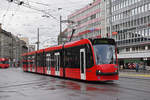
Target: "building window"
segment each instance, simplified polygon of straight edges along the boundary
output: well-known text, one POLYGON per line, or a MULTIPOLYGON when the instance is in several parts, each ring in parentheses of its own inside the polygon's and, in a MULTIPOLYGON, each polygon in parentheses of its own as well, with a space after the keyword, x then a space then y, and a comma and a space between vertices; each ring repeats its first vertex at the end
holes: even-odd
POLYGON ((134 47, 133 46, 132 51, 136 51, 136 47, 134 47))
POLYGON ((148 4, 146 4, 145 7, 145 12, 148 11, 148 4))
POLYGON ((150 50, 150 45, 148 45, 148 50, 150 50))
POLYGON ((139 49, 140 51, 144 51, 145 50, 145 46, 140 46, 139 49))
POLYGON ((96 18, 96 14, 92 15, 91 16, 91 20, 96 18))
POLYGON ((144 17, 144 23, 147 23, 147 17, 144 17))
POLYGON ((142 12, 144 12, 144 6, 143 4, 141 11, 142 12))
POLYGON ((126 52, 129 52, 130 50, 130 48, 126 48, 126 52))
POLYGON ((143 24, 143 18, 141 18, 141 24, 143 24))
POLYGON ((135 14, 138 14, 138 8, 135 8, 135 14))

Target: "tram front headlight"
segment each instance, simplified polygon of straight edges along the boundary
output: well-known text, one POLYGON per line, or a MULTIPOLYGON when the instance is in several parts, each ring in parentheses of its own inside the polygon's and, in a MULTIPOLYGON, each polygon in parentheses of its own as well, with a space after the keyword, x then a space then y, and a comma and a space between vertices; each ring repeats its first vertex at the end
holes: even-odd
POLYGON ((98 75, 100 75, 102 73, 101 70, 97 70, 96 73, 98 75))
POLYGON ((115 70, 116 74, 118 71, 119 70, 115 70))
POLYGON ((98 73, 101 73, 100 69, 99 71, 98 69, 98 73))

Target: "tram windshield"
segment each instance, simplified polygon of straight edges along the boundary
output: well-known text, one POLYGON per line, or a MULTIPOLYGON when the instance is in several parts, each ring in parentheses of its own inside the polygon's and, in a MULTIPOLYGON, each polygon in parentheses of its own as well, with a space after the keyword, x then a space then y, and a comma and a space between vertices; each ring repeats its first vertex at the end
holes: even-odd
POLYGON ((116 59, 115 50, 115 46, 110 44, 98 44, 93 46, 94 48, 95 55, 96 59, 96 63, 97 65, 100 64, 116 64, 116 59))

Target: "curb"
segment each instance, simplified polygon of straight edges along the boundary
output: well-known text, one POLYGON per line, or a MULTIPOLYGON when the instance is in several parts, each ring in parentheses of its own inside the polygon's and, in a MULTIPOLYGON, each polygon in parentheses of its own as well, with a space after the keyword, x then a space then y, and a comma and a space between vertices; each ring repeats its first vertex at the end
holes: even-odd
POLYGON ((136 70, 130 70, 124 69, 126 70, 119 70, 119 72, 123 72, 136 73, 141 73, 146 74, 150 74, 150 71, 146 70, 139 70, 139 72, 136 72, 136 70))
POLYGON ((119 76, 120 78, 124 78, 137 79, 145 79, 150 80, 150 73, 138 73, 134 72, 136 73, 130 72, 120 72, 119 76))

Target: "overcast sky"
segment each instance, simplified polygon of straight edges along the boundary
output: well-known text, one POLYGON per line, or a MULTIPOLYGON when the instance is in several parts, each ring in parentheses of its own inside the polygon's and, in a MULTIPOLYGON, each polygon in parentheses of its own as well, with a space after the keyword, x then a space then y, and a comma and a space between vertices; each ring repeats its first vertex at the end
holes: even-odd
MULTIPOLYGON (((34 43, 36 41, 37 33, 37 28, 40 27, 40 37, 41 45, 46 44, 55 40, 51 40, 47 41, 46 40, 51 38, 55 38, 58 36, 59 30, 59 19, 60 13, 63 17, 63 19, 67 19, 67 16, 76 10, 79 9, 92 2, 94 0, 21 0, 23 1, 30 6, 39 10, 42 10, 47 12, 53 16, 57 18, 55 19, 51 17, 47 18, 48 17, 41 17, 44 16, 44 13, 27 8, 23 6, 20 6, 14 3, 10 3, 6 0, 1 0, 0 5, 0 23, 2 23, 2 28, 6 30, 7 31, 11 32, 16 35, 19 34, 24 37, 29 37, 30 41, 30 43, 34 43), (62 10, 58 11, 58 8, 62 8, 62 10), (46 41, 46 42, 42 42, 44 41, 46 41)), ((64 27, 62 28, 65 28, 65 24, 63 24, 64 27)))

